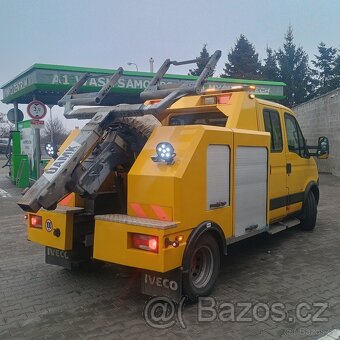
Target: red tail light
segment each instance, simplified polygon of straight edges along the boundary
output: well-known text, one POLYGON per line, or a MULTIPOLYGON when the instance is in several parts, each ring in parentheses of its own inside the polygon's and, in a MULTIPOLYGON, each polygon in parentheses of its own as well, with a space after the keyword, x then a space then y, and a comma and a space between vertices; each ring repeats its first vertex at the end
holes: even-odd
POLYGON ((41 230, 42 226, 42 217, 37 215, 30 215, 30 227, 35 228, 40 228, 41 230))
POLYGON ((158 251, 158 238, 159 237, 155 236, 140 234, 132 234, 132 244, 134 248, 136 248, 153 252, 157 253, 158 251))

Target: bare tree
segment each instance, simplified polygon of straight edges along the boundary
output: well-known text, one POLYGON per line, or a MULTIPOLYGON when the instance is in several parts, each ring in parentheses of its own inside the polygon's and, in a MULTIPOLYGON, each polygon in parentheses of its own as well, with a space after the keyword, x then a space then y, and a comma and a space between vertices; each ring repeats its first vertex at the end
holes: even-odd
POLYGON ((42 132, 42 137, 41 139, 42 143, 47 143, 52 141, 51 135, 52 136, 53 134, 53 142, 58 145, 61 145, 65 140, 69 134, 69 131, 65 128, 63 123, 60 118, 56 117, 54 117, 52 121, 49 119, 45 121, 45 126, 43 131, 42 132))
POLYGON ((6 114, 0 112, 0 137, 9 137, 10 131, 13 130, 14 130, 14 124, 10 123, 7 118, 6 114))

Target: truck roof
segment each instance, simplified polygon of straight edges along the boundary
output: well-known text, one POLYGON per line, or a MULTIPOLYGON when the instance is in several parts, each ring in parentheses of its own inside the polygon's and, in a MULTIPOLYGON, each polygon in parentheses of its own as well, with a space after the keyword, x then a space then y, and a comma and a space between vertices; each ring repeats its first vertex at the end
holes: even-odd
POLYGON ((274 102, 258 98, 257 97, 257 102, 262 104, 265 105, 278 107, 285 110, 289 110, 289 112, 292 112, 292 110, 285 106, 276 102, 274 102))

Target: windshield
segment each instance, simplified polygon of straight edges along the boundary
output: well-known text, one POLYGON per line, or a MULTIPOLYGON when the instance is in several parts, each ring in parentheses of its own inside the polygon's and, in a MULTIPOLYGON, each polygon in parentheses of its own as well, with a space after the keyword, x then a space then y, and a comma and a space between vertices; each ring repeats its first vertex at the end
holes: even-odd
POLYGON ((207 112, 203 113, 197 113, 178 115, 171 117, 169 123, 170 126, 179 125, 209 125, 216 126, 225 127, 227 120, 227 118, 223 113, 219 112, 207 112))

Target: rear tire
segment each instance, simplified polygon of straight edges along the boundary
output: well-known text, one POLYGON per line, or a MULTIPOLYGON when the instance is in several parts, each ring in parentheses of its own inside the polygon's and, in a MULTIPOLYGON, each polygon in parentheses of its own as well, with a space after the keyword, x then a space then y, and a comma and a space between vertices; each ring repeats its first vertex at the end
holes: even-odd
POLYGON ((313 193, 310 191, 308 194, 304 203, 304 207, 303 216, 301 219, 301 229, 305 230, 310 231, 314 229, 316 224, 317 210, 317 206, 315 198, 313 193))
POLYGON ((193 303, 198 301, 198 297, 204 296, 208 296, 211 292, 215 284, 218 277, 221 261, 219 247, 214 237, 209 234, 205 234, 197 242, 189 260, 190 265, 188 273, 183 274, 183 287, 184 295, 186 295, 188 301, 193 303))

